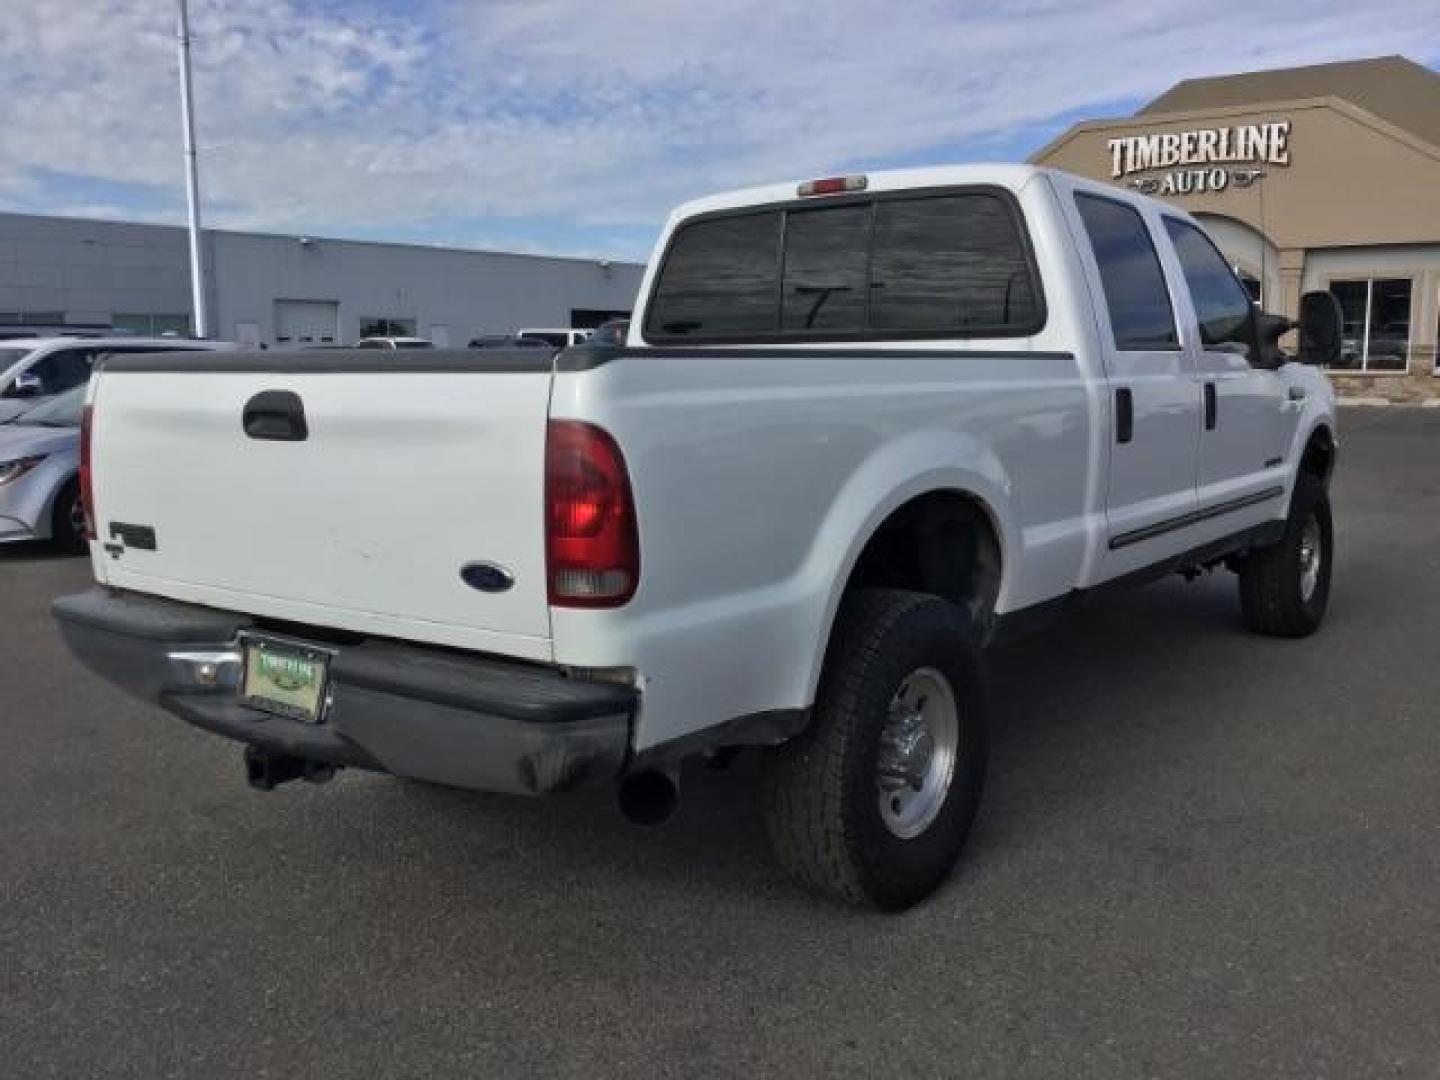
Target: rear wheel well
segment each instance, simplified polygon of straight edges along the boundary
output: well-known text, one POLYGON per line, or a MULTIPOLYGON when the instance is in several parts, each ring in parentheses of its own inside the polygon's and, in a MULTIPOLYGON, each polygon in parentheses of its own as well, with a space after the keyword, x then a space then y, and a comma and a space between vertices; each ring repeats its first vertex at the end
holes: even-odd
POLYGON ((988 636, 1002 579, 1002 554, 997 532, 987 509, 974 497, 955 491, 934 491, 918 497, 893 511, 872 535, 859 556, 846 588, 882 588, 905 589, 937 595, 966 608, 981 638, 988 636))
POLYGON ((1300 464, 1301 471, 1323 482, 1328 482, 1335 463, 1336 449, 1333 436, 1328 427, 1321 426, 1311 435, 1303 453, 1300 464))

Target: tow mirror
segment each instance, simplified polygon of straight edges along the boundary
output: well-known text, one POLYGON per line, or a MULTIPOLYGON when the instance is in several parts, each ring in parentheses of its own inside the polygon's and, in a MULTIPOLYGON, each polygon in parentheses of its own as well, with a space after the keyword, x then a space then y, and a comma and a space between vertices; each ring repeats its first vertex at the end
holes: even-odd
POLYGON ((1257 310, 1255 314, 1255 325, 1258 344, 1258 359, 1252 360, 1254 366, 1271 370, 1277 369, 1283 365, 1288 358, 1279 346, 1279 339, 1296 325, 1286 317, 1257 310))
POLYGON ((1303 363, 1318 366, 1336 365, 1341 356, 1343 314, 1338 300, 1330 291, 1312 291, 1304 294, 1300 299, 1299 338, 1299 360, 1303 363))

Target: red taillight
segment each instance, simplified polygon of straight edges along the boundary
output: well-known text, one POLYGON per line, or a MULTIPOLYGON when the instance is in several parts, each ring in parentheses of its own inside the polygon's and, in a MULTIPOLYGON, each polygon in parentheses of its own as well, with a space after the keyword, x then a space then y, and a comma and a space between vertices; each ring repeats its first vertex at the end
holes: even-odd
POLYGON ((91 457, 93 412, 91 404, 83 406, 80 436, 80 456, 79 479, 82 504, 85 521, 85 537, 92 540, 96 535, 93 488, 93 477, 91 457))
POLYGON ((801 183, 796 193, 801 197, 805 197, 862 191, 868 187, 868 178, 864 175, 847 176, 819 179, 801 183))
POLYGON ((600 608, 621 606, 634 595, 639 578, 639 547, 635 508, 623 455, 610 434, 595 426, 580 421, 551 421, 548 426, 546 454, 545 501, 548 588, 550 604, 566 607, 600 608))

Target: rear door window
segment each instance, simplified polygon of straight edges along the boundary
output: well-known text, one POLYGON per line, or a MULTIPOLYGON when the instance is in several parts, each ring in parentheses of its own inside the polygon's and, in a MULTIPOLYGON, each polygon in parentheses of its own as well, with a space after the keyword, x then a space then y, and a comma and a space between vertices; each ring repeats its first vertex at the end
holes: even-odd
POLYGON ((1131 206, 1110 198, 1077 193, 1076 200, 1099 270, 1117 351, 1158 351, 1179 349, 1178 336, 1163 272, 1153 243, 1142 216, 1131 206))

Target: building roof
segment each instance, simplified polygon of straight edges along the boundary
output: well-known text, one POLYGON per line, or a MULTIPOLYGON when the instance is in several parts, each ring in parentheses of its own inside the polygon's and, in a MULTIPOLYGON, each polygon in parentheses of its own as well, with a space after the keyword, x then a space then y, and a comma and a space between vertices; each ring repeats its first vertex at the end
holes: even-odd
POLYGON ((1137 114, 1144 116, 1331 96, 1341 98, 1431 145, 1440 147, 1440 74, 1398 55, 1366 59, 1184 80, 1142 107, 1137 114))

